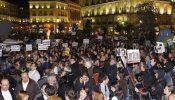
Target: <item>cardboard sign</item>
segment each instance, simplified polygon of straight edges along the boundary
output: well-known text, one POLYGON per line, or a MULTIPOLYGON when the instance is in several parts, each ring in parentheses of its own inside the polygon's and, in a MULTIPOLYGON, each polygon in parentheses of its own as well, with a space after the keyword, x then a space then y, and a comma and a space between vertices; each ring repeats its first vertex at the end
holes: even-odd
POLYGON ((39 44, 38 45, 38 50, 48 50, 48 46, 47 45, 39 44))
POLYGON ((37 39, 36 42, 36 44, 41 44, 42 40, 41 39, 37 39))
POLYGON ((167 42, 169 46, 173 45, 173 43, 172 39, 168 39, 167 42))
POLYGON ((127 50, 127 57, 128 63, 136 63, 140 62, 141 58, 140 60, 140 53, 138 49, 131 49, 127 50))
POLYGON ((83 44, 89 44, 89 39, 83 39, 83 44))
POLYGON ((32 44, 26 44, 26 51, 32 51, 32 44))
POLYGON ((72 42, 72 46, 75 47, 79 46, 78 45, 78 42, 72 42))
POLYGON ((103 38, 103 36, 98 36, 97 39, 102 40, 103 38))
POLYGON ((121 57, 126 56, 126 49, 124 48, 116 48, 115 51, 116 56, 123 56, 121 57))
POLYGON ((164 53, 165 51, 165 47, 163 42, 156 42, 156 46, 154 48, 155 53, 164 53))
POLYGON ((68 43, 63 43, 62 46, 66 48, 68 47, 68 43))
POLYGON ((72 35, 76 35, 76 32, 72 32, 72 35))
POLYGON ((51 41, 49 40, 43 40, 42 43, 44 45, 50 46, 51 41))
POLYGON ((0 57, 2 57, 2 49, 0 49, 0 57))
POLYGON ((20 45, 11 45, 11 51, 20 51, 20 45))

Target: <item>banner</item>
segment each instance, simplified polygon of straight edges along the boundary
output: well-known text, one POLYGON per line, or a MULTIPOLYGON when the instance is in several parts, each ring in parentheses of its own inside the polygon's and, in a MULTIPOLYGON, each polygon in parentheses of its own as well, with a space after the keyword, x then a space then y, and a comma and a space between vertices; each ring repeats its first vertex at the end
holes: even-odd
POLYGON ((83 44, 89 44, 89 39, 83 39, 83 44))
POLYGON ((48 46, 47 45, 39 44, 38 45, 38 50, 48 50, 48 46))
POLYGON ((75 47, 79 46, 78 45, 78 42, 72 42, 72 46, 75 47))
POLYGON ((62 46, 66 48, 68 47, 68 43, 63 43, 62 46))
POLYGON ((164 53, 165 51, 165 47, 163 42, 156 42, 156 46, 154 48, 155 53, 164 53))
POLYGON ((42 43, 44 45, 50 46, 51 41, 49 40, 43 40, 42 43))
POLYGON ((127 51, 127 57, 128 63, 139 63, 141 59, 140 58, 140 53, 138 49, 130 49, 128 50, 127 51))
POLYGON ((32 44, 26 44, 26 51, 32 51, 32 44))
POLYGON ((122 56, 120 57, 126 56, 126 49, 124 48, 116 48, 115 51, 116 56, 122 56))
POLYGON ((11 45, 11 51, 20 51, 20 45, 11 45))

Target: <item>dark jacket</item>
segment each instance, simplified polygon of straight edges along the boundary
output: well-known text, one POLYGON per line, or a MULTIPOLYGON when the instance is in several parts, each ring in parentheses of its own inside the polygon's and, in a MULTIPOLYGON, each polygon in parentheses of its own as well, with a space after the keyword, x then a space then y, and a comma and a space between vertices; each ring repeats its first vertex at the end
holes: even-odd
MULTIPOLYGON (((14 91, 11 89, 9 89, 9 91, 11 95, 13 100, 17 100, 15 98, 14 91)), ((2 94, 1 89, 0 90, 0 100, 4 100, 4 98, 2 94)))
MULTIPOLYGON (((33 100, 34 99, 36 95, 40 93, 40 90, 37 84, 34 80, 30 79, 29 78, 29 82, 26 90, 29 96, 29 100, 33 100)), ((20 91, 24 91, 22 84, 22 81, 20 81, 17 85, 16 89, 15 94, 18 94, 20 91)))

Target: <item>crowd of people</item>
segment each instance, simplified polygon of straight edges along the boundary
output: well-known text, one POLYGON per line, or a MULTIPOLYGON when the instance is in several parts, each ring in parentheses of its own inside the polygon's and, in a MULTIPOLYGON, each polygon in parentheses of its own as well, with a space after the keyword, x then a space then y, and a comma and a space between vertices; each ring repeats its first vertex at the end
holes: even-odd
POLYGON ((136 42, 139 44, 138 48, 140 51, 140 55, 141 61, 137 63, 129 63, 125 66, 120 57, 116 56, 115 48, 121 48, 132 49, 134 41, 130 39, 126 40, 114 40, 109 37, 105 37, 101 40, 96 39, 96 36, 89 37, 90 43, 85 45, 82 41, 87 36, 79 36, 65 35, 67 36, 59 37, 62 40, 56 45, 51 45, 48 50, 43 51, 37 50, 37 44, 33 44, 33 51, 25 51, 25 44, 31 43, 31 39, 26 41, 21 45, 22 48, 20 52, 9 52, 7 57, 0 58, 5 61, 5 64, 1 64, 1 72, 0 77, 1 81, 0 90, 0 100, 175 100, 174 86, 175 84, 175 49, 168 47, 165 48, 165 52, 160 54, 154 52, 154 42, 149 45, 145 45, 145 41, 142 39, 136 42), (62 45, 62 43, 68 43, 69 53, 65 52, 65 49, 62 45), (78 42, 78 46, 76 47, 71 45, 74 41, 78 42))

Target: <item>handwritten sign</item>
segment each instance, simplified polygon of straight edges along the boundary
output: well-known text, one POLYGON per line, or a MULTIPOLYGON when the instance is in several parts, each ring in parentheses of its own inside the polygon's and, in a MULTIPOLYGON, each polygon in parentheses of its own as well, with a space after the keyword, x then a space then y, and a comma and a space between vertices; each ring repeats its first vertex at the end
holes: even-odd
POLYGON ((116 56, 126 56, 126 49, 124 48, 116 48, 115 51, 116 56))
POLYGON ((75 47, 79 46, 78 45, 78 42, 72 42, 72 46, 75 47))
POLYGON ((165 51, 165 47, 163 42, 156 42, 156 46, 154 48, 155 53, 164 53, 165 51))
POLYGON ((50 46, 51 41, 49 40, 43 40, 42 43, 44 45, 50 46))

